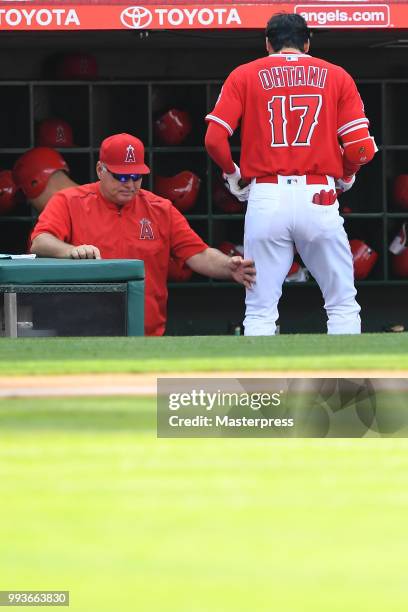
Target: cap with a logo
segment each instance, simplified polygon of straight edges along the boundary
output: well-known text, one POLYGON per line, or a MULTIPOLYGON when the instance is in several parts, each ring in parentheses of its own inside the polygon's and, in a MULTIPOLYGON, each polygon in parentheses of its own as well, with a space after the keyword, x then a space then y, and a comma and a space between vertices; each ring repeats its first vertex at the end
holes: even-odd
POLYGON ((39 124, 37 135, 37 145, 47 147, 70 147, 74 146, 72 128, 66 121, 59 119, 47 119, 39 124))
POLYGON ((101 144, 99 158, 111 172, 122 174, 146 174, 150 173, 150 169, 144 162, 144 146, 141 140, 129 134, 123 133, 114 135, 105 139, 101 144))
POLYGON ((96 79, 98 75, 97 59, 92 55, 87 53, 75 53, 73 54, 68 54, 61 57, 56 69, 57 78, 67 80, 85 80, 96 79))

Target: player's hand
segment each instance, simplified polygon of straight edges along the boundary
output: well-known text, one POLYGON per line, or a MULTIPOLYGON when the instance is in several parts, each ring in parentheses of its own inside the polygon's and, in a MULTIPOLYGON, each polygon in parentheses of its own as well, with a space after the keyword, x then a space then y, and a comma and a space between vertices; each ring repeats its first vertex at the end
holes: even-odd
POLYGON ((239 201, 244 202, 248 200, 250 188, 249 184, 244 184, 241 177, 240 169, 234 162, 235 172, 230 174, 223 173, 223 179, 226 186, 230 193, 236 197, 239 201))
POLYGON ((356 176, 354 175, 353 175, 349 177, 345 177, 338 179, 335 180, 335 185, 337 193, 340 194, 345 192, 349 190, 354 184, 356 176))
POLYGON ((231 276, 234 280, 240 284, 244 285, 247 289, 251 288, 255 281, 256 273, 254 262, 253 260, 244 259, 239 256, 232 256, 229 261, 229 267, 231 272, 231 276))
POLYGON ((70 254, 70 258, 75 259, 101 259, 100 251, 96 246, 90 245, 78 245, 80 246, 73 247, 70 254))

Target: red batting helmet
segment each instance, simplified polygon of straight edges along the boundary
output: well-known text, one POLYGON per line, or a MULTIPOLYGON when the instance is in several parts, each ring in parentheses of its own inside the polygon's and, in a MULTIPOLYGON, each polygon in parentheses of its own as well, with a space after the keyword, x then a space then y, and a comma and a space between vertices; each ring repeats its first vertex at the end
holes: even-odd
POLYGON ((12 210, 16 203, 16 193, 17 189, 13 179, 11 170, 4 170, 0 172, 0 214, 6 214, 12 210))
POLYGON ((243 213, 244 209, 244 204, 236 199, 228 190, 224 185, 219 179, 215 179, 214 181, 212 193, 213 201, 217 208, 224 213, 228 214, 232 214, 243 213))
POLYGON ((68 165, 60 154, 53 149, 44 147, 36 147, 23 154, 16 162, 13 168, 13 178, 18 189, 22 190, 27 198, 31 199, 39 196, 44 190, 51 175, 58 170, 62 170, 69 172, 68 165))
POLYGON ((368 276, 375 264, 378 258, 377 252, 372 249, 364 242, 358 239, 352 239, 350 242, 350 246, 353 257, 354 273, 355 279, 360 280, 364 279, 368 276))
POLYGON ((222 241, 218 246, 218 250, 231 257, 234 256, 239 256, 243 257, 244 249, 242 245, 236 245, 233 243, 229 241, 222 241))
POLYGON ((51 147, 70 147, 74 146, 73 139, 72 128, 66 121, 58 119, 46 119, 38 125, 37 142, 38 146, 51 147))
POLYGON ((407 223, 404 223, 401 228, 398 235, 394 238, 389 247, 389 250, 392 254, 392 269, 394 274, 399 277, 408 277, 408 258, 407 235, 407 223))
POLYGON ((168 272, 168 280, 174 282, 184 282, 189 281, 193 273, 193 270, 183 262, 170 256, 168 272))
POLYGON ((69 80, 91 80, 97 78, 98 72, 97 61, 93 55, 84 53, 78 53, 76 54, 68 54, 64 56, 57 67, 56 75, 58 79, 69 80))
POLYGON ((401 174, 395 178, 393 189, 393 194, 395 202, 397 205, 404 209, 408 209, 408 174, 401 174))
POLYGON ((189 171, 183 171, 172 177, 167 177, 157 176, 155 180, 155 192, 159 195, 172 201, 176 208, 182 212, 190 210, 194 205, 198 196, 201 180, 197 175, 189 171))
POLYGON ((170 145, 177 145, 184 141, 191 131, 192 127, 192 123, 189 114, 185 111, 173 108, 168 111, 155 121, 155 132, 157 137, 163 144, 170 145))

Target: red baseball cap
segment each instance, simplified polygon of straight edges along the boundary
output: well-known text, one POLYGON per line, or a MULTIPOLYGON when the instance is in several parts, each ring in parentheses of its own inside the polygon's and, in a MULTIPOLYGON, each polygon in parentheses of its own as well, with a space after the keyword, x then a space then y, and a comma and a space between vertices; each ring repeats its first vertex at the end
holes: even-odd
POLYGON ((111 172, 122 174, 150 174, 150 169, 144 162, 144 146, 141 140, 131 135, 124 133, 120 133, 107 138, 101 143, 99 158, 111 172))
POLYGON ((37 146, 48 147, 70 147, 74 146, 72 128, 66 121, 58 119, 46 119, 38 125, 37 142, 37 146))
POLYGON ((75 53, 65 55, 62 57, 57 67, 57 78, 68 80, 83 80, 96 79, 98 75, 97 59, 93 55, 86 53, 75 53))

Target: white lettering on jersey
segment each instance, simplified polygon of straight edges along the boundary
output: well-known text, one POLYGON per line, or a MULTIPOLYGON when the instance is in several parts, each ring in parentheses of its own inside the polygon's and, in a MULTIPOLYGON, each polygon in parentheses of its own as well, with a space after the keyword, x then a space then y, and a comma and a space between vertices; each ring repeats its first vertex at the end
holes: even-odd
POLYGON ((294 67, 292 66, 286 66, 281 69, 284 71, 286 80, 288 86, 293 86, 293 75, 294 67))
POLYGON ((323 68, 316 66, 309 66, 307 69, 303 66, 285 66, 283 67, 273 67, 260 70, 258 74, 262 88, 266 90, 283 87, 303 87, 307 86, 314 87, 321 89, 325 87, 328 72, 327 68, 323 68))
POLYGON ((304 66, 298 66, 295 68, 294 75, 294 83, 293 81, 294 86, 306 86, 305 70, 304 66))
POLYGON ((314 66, 310 66, 308 70, 307 81, 308 85, 310 86, 319 87, 320 72, 318 68, 314 66))
POLYGON ((275 88, 276 87, 284 87, 285 85, 285 81, 283 72, 281 67, 274 67, 270 69, 274 83, 275 88))
POLYGON ((322 69, 321 71, 321 75, 319 81, 319 87, 322 88, 325 86, 326 79, 327 75, 327 69, 322 69))
MULTIPOLYGON (((274 86, 272 78, 269 70, 265 69, 259 71, 258 75, 260 79, 263 89, 268 90, 273 88, 274 86)), ((219 99, 221 97, 221 93, 220 95, 219 99)), ((219 98, 217 101, 218 102, 219 98)))

